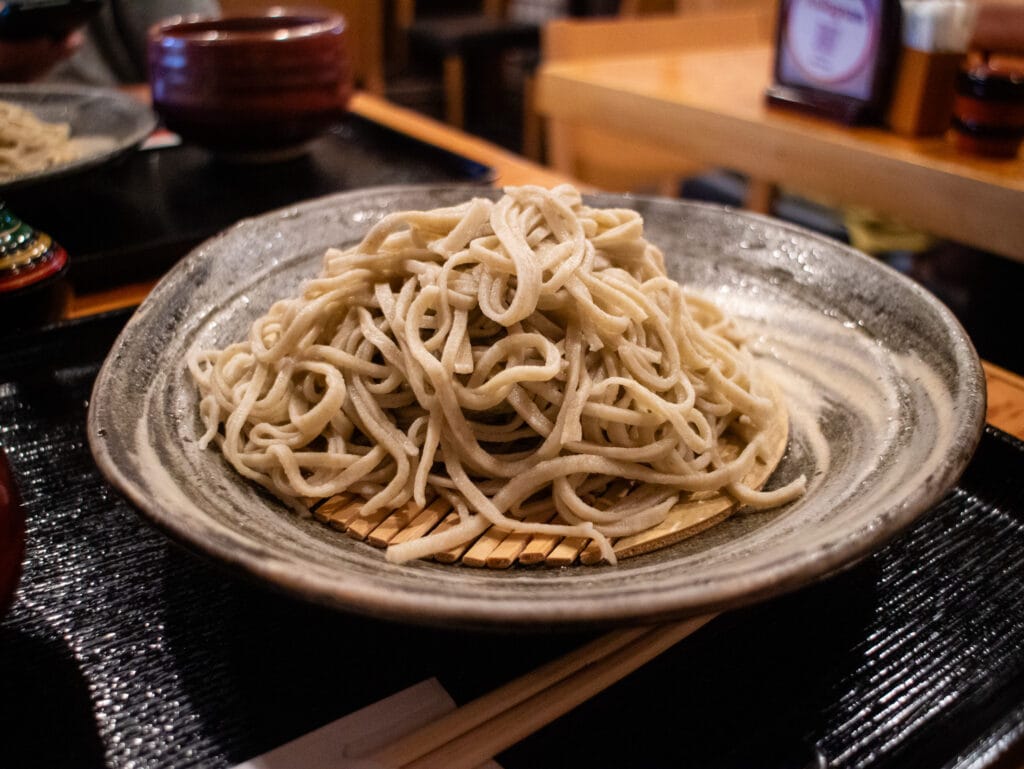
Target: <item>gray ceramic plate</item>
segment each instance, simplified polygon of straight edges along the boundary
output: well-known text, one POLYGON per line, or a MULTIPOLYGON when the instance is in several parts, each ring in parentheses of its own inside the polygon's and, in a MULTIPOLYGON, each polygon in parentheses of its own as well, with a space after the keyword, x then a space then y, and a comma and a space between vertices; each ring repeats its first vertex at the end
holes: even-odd
POLYGON ((984 419, 984 382, 977 355, 953 316, 927 293, 889 269, 840 244, 772 220, 713 207, 665 200, 597 197, 594 204, 638 208, 646 220, 646 236, 664 249, 673 277, 712 296, 746 324, 789 401, 793 428, 788 451, 772 482, 780 483, 804 471, 810 479, 808 494, 782 510, 736 516, 689 541, 612 566, 490 571, 420 562, 398 566, 386 563, 383 552, 295 515, 235 474, 214 450, 197 450, 197 398, 183 361, 188 349, 239 340, 270 304, 316 273, 325 247, 352 243, 387 212, 449 205, 486 192, 474 187, 397 187, 370 189, 321 199, 241 223, 195 250, 164 278, 126 326, 97 378, 88 419, 89 440, 100 469, 153 523, 182 543, 278 588, 314 601, 379 616, 419 622, 555 626, 654 620, 737 606, 799 587, 857 561, 908 524, 953 485, 976 447, 984 419))
POLYGON ((3 84, 0 88, 0 100, 14 103, 34 113, 36 117, 47 122, 62 122, 70 124, 72 139, 82 141, 83 155, 75 160, 43 170, 0 181, 0 193, 19 187, 49 181, 106 163, 141 144, 156 126, 156 118, 150 109, 133 98, 113 90, 72 85, 42 84, 17 85, 3 84))

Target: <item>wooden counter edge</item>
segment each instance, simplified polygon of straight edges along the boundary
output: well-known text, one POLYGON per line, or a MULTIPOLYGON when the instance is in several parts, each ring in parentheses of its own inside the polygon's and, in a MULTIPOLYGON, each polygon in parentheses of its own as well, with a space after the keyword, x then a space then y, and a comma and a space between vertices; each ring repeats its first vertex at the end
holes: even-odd
POLYGON ((354 113, 423 141, 430 143, 489 166, 496 171, 495 186, 530 184, 551 186, 572 181, 569 177, 480 138, 467 134, 414 111, 394 104, 374 94, 359 92, 353 96, 350 107, 354 113))
POLYGON ((983 361, 982 365, 985 371, 987 395, 988 397, 986 419, 988 423, 1024 441, 1024 377, 990 363, 983 361))

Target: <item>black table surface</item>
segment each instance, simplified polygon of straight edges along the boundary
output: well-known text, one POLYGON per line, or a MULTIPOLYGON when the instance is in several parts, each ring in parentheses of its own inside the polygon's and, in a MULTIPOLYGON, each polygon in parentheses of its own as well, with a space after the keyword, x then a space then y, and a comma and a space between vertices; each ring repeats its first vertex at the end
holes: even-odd
POLYGON ((495 176, 491 168, 352 114, 328 134, 314 141, 306 153, 285 162, 231 163, 189 144, 132 153, 106 166, 52 183, 17 189, 3 196, 9 210, 65 247, 70 257, 70 280, 79 294, 104 289, 113 285, 156 279, 197 244, 241 219, 330 193, 381 185, 454 182, 487 183, 495 176))
MULTIPOLYGON (((28 553, 16 602, 0 623, 0 767, 229 767, 430 676, 435 676, 462 703, 594 637, 595 633, 500 633, 406 626, 314 607, 243 580, 165 540, 103 481, 87 448, 84 423, 91 382, 129 312, 116 312, 9 338, 0 345, 0 442, 10 461, 28 516, 28 553)), ((951 769, 990 767, 1021 759, 1024 708, 1024 444, 990 427, 960 483, 913 527, 860 565, 819 584, 756 606, 728 613, 640 670, 496 758, 508 769, 547 767, 929 767, 951 769)), ((248 174, 292 176, 279 168, 226 168, 190 147, 140 154, 74 185, 100 191, 114 179, 149 180, 107 197, 105 206, 60 221, 61 235, 79 258, 80 279, 102 281, 104 269, 158 273, 177 257, 152 245, 173 241, 178 249, 237 218, 289 203, 270 189, 243 195, 248 174), (224 205, 214 210, 191 201, 182 177, 207 181, 224 205), (186 232, 179 214, 193 205, 208 216, 186 232), (176 215, 146 219, 161 204, 176 215)), ((485 180, 488 171, 424 146, 403 154, 401 138, 358 124, 324 140, 317 153, 339 145, 358 156, 376 156, 382 181, 485 180), (413 179, 409 170, 416 158, 427 158, 413 179)), ((346 187, 338 177, 356 165, 320 166, 315 153, 296 165, 304 179, 321 179, 315 194, 346 187)), ((40 190, 10 202, 57 230, 40 190)))

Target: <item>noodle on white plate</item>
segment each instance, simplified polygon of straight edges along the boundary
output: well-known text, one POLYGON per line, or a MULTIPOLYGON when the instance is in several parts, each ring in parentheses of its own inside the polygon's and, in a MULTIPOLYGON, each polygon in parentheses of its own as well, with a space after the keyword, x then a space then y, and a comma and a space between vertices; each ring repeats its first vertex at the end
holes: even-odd
POLYGON ((70 137, 70 126, 66 123, 49 123, 41 120, 28 110, 10 102, 0 101, 0 181, 14 178, 21 175, 45 170, 54 166, 73 161, 79 157, 80 151, 70 137))
POLYGON ((397 562, 429 556, 470 541, 490 526, 509 531, 589 538, 599 543, 604 560, 616 562, 609 540, 647 530, 660 523, 677 503, 695 493, 720 492, 752 508, 776 506, 803 493, 803 477, 773 492, 756 491, 741 481, 767 449, 765 436, 781 413, 768 384, 727 318, 710 302, 689 294, 666 275, 661 251, 643 238, 643 222, 637 211, 589 208, 570 185, 551 190, 530 186, 508 188, 498 201, 477 198, 456 207, 388 214, 352 249, 326 251, 320 275, 302 285, 300 296, 280 301, 252 325, 247 339, 221 350, 193 350, 187 363, 201 394, 202 446, 214 441, 234 468, 295 508, 345 491, 363 497, 362 515, 445 496, 461 518, 456 527, 388 548, 387 559, 397 562), (523 522, 530 509, 553 504, 558 514, 553 523, 523 522))

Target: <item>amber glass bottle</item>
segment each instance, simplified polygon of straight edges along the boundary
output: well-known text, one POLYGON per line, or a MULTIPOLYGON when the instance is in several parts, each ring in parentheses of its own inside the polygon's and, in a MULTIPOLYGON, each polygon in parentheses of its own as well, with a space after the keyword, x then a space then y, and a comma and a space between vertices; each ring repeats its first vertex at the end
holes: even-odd
POLYGON ((1012 158, 1016 156, 1024 138, 1024 66, 1014 67, 994 65, 987 58, 959 73, 955 101, 954 135, 957 147, 966 152, 994 157, 1012 158))

